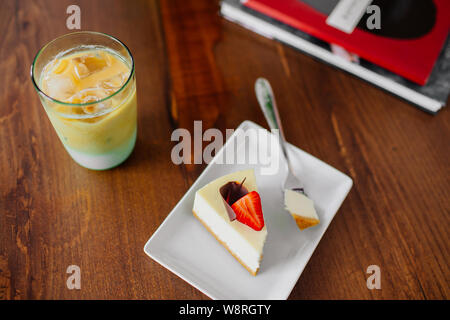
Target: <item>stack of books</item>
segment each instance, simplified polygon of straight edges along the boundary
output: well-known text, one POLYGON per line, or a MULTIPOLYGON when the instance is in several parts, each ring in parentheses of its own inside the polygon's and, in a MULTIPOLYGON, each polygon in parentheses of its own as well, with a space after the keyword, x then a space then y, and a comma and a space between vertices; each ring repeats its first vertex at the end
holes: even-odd
POLYGON ((450 46, 448 36, 450 25, 450 0, 423 0, 419 1, 407 0, 221 0, 221 14, 226 18, 266 37, 282 42, 350 73, 398 96, 431 113, 436 113, 445 105, 450 91, 450 46))

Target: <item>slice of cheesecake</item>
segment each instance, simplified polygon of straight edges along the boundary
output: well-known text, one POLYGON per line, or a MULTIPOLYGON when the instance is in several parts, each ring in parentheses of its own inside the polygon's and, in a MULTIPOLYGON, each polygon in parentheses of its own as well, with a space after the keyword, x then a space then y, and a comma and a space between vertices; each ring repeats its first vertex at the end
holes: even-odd
POLYGON ((303 230, 310 227, 314 226, 320 223, 320 221, 315 210, 313 201, 300 192, 286 189, 285 192, 285 203, 286 209, 290 212, 300 230, 303 230))
POLYGON ((253 170, 246 170, 229 174, 221 177, 211 182, 196 192, 193 209, 193 213, 202 223, 209 232, 253 275, 256 275, 259 269, 263 253, 263 249, 267 234, 267 230, 263 219, 260 200, 257 190, 256 180, 253 170))

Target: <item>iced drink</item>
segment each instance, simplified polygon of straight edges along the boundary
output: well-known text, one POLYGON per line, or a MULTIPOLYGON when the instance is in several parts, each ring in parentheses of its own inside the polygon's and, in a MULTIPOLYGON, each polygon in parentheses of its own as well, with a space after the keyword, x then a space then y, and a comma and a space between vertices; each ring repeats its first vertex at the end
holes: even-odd
POLYGON ((48 116, 65 148, 74 160, 86 168, 101 170, 115 167, 126 159, 132 151, 136 140, 137 118, 137 103, 133 59, 128 49, 117 40, 107 35, 90 32, 79 32, 64 36, 53 41, 39 52, 32 67, 32 77, 48 116), (38 61, 47 49, 52 52, 44 61, 38 61), (55 50, 55 45, 60 49, 55 50))

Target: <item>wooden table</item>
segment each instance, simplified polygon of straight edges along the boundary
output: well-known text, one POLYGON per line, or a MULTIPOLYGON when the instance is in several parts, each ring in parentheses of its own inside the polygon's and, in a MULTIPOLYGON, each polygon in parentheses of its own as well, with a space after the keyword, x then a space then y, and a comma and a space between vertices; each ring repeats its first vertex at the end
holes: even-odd
POLYGON ((435 116, 427 114, 375 87, 292 49, 248 31, 219 17, 217 2, 205 0, 135 1, 51 1, 9 0, 1 2, 0 17, 0 227, 0 299, 208 299, 204 295, 145 255, 142 247, 205 167, 201 165, 178 166, 171 163, 171 133, 177 127, 192 128, 194 120, 203 120, 203 128, 234 128, 247 119, 267 127, 253 92, 254 80, 261 75, 268 78, 274 87, 288 140, 299 147, 351 176, 355 185, 328 229, 290 296, 297 299, 449 299, 449 226, 450 200, 449 166, 450 111, 447 107, 435 116), (74 2, 81 6, 82 30, 102 31, 116 36, 129 46, 135 57, 138 83, 139 125, 137 145, 131 157, 118 168, 103 172, 90 171, 77 165, 62 147, 34 91, 29 74, 32 59, 40 47, 57 36, 69 32, 66 27, 66 7, 74 2), (66 268, 73 263, 81 268, 81 290, 68 290, 66 268), (369 290, 366 286, 368 265, 378 265, 381 269, 381 290, 369 290))

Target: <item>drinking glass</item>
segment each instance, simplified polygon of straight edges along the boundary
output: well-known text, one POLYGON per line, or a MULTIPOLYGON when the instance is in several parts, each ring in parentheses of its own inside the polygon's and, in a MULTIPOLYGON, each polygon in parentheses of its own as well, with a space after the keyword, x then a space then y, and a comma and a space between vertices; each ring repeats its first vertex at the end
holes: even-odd
MULTIPOLYGON (((72 159, 82 166, 93 170, 105 170, 116 166, 125 161, 134 149, 137 131, 137 106, 135 70, 133 57, 129 49, 119 40, 109 35, 96 32, 84 31, 67 34, 55 39, 43 47, 37 54, 31 67, 31 78, 43 106, 59 138, 72 159), (129 76, 119 88, 98 100, 76 103, 58 100, 42 90, 43 78, 45 74, 47 65, 59 59, 85 52, 106 52, 121 60, 129 69, 129 76)), ((57 92, 59 87, 63 90, 63 83, 55 83, 59 86, 52 87, 53 92, 57 92)))

